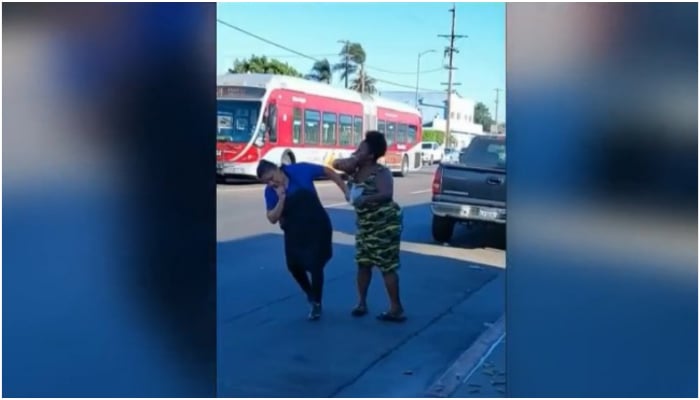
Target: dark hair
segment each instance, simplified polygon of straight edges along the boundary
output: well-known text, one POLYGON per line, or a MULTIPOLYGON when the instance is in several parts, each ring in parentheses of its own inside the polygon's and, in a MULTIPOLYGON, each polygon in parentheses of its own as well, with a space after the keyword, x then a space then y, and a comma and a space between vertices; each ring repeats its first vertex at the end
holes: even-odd
POLYGON ((365 142, 370 152, 373 156, 374 162, 385 155, 387 148, 387 143, 385 135, 381 132, 377 131, 368 131, 365 136, 365 142))
POLYGON ((258 179, 262 179, 263 175, 264 175, 270 171, 278 169, 279 167, 275 164, 267 160, 262 159, 259 163, 257 167, 257 171, 256 171, 258 179))

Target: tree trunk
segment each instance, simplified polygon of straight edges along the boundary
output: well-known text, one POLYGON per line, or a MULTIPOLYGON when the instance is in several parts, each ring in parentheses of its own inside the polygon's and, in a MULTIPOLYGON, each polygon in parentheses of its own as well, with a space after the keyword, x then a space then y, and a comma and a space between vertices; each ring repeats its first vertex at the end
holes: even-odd
POLYGON ((364 64, 362 64, 360 70, 360 91, 363 95, 365 91, 365 77, 364 64))

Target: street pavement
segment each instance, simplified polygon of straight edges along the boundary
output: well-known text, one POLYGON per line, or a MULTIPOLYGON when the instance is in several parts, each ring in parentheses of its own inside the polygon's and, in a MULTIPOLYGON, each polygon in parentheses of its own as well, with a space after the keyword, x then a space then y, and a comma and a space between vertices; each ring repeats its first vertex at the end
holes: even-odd
POLYGON ((349 313, 355 302, 353 249, 355 224, 354 210, 347 205, 338 189, 330 182, 317 182, 317 190, 332 219, 334 230, 334 257, 327 266, 323 319, 315 322, 306 321, 307 303, 285 268, 281 231, 278 226, 269 224, 264 215, 263 188, 258 184, 219 185, 217 189, 218 277, 218 355, 219 395, 227 397, 419 397, 504 311, 505 247, 503 232, 496 230, 468 230, 460 225, 450 246, 433 243, 430 232, 430 187, 434 168, 427 168, 403 178, 395 178, 395 198, 404 208, 404 229, 402 247, 401 291, 408 319, 403 325, 378 322, 373 316, 387 308, 381 276, 375 272, 369 296, 371 315, 361 319, 352 318, 349 313))

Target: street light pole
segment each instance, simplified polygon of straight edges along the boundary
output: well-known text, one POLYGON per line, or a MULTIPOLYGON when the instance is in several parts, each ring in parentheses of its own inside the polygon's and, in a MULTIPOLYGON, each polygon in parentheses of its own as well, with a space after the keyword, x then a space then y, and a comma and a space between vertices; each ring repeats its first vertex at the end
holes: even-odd
POLYGON ((431 53, 435 53, 437 51, 433 50, 428 50, 418 53, 417 62, 416 82, 415 95, 415 105, 416 109, 418 107, 419 93, 420 66, 421 58, 424 55, 431 53))

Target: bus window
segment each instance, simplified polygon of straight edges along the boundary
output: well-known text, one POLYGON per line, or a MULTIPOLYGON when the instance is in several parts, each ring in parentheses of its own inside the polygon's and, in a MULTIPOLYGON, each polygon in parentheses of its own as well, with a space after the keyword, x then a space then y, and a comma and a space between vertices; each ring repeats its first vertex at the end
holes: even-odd
POLYGON ((354 126, 355 142, 354 144, 359 146, 363 139, 363 126, 362 117, 355 116, 354 119, 354 126))
POLYGON ((378 122, 378 131, 382 133, 386 134, 386 121, 380 120, 378 122))
POLYGON ((417 139, 417 127, 413 125, 408 125, 408 143, 411 144, 416 143, 417 139))
POLYGON ((305 116, 304 114, 305 124, 305 144, 319 144, 320 142, 321 127, 320 120, 320 112, 313 110, 305 110, 305 116))
POLYGON ((337 126, 336 118, 336 114, 332 113, 327 113, 323 112, 323 145, 336 145, 336 124, 337 126))
POLYGON ((293 135, 292 140, 293 144, 302 144, 302 112, 300 108, 293 108, 293 135))
POLYGON ((353 122, 351 116, 341 114, 339 118, 340 131, 339 140, 339 146, 349 146, 353 144, 353 122))
POLYGON ((407 125, 403 124, 399 124, 398 127, 397 143, 402 144, 406 144, 407 142, 407 125))
POLYGON ((392 122, 388 122, 387 125, 387 131, 385 134, 387 142, 387 145, 391 145, 395 142, 396 132, 396 124, 392 122))
POLYGON ((277 116, 277 108, 275 104, 270 104, 268 110, 268 116, 269 138, 269 142, 273 143, 277 143, 277 133, 278 129, 277 116))

